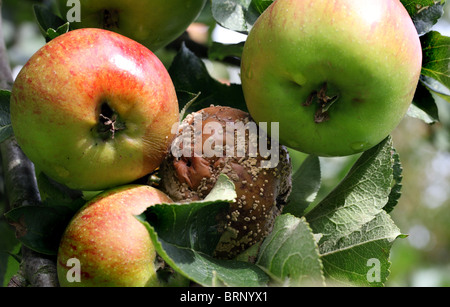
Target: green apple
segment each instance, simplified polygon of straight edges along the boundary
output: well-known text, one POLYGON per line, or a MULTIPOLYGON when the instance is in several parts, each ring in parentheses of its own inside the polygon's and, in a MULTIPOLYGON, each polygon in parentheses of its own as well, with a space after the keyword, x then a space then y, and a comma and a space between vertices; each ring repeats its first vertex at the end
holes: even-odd
POLYGON ((258 18, 245 43, 242 57, 241 72, 243 91, 250 114, 258 122, 280 122, 279 135, 280 143, 305 153, 323 156, 344 156, 364 151, 379 143, 393 131, 405 115, 415 93, 421 70, 422 52, 418 34, 410 17, 400 1, 394 0, 277 0, 258 18))
POLYGON ((164 193, 152 187, 144 185, 127 185, 104 192, 87 203, 73 218, 63 234, 60 244, 57 257, 57 272, 60 285, 68 287, 117 286, 125 287, 160 286, 154 266, 156 252, 147 229, 135 216, 142 214, 149 206, 160 203, 172 203, 171 199, 164 193))
POLYGON ((178 123, 179 111, 176 93, 171 79, 165 67, 151 51, 142 45, 126 37, 110 31, 99 29, 81 29, 69 32, 52 40, 35 53, 19 73, 13 86, 11 100, 11 122, 18 143, 23 151, 38 169, 56 181, 73 189, 84 190, 101 190, 131 182, 148 174, 157 168, 164 158, 174 137, 171 133, 172 126, 178 123))
POLYGON ((57 4, 61 14, 64 19, 71 21, 71 26, 77 28, 101 28, 119 33, 143 44, 154 51, 164 46, 175 39, 184 32, 191 23, 197 18, 205 4, 207 0, 81 0, 77 3, 70 3, 66 0, 57 0, 57 4))

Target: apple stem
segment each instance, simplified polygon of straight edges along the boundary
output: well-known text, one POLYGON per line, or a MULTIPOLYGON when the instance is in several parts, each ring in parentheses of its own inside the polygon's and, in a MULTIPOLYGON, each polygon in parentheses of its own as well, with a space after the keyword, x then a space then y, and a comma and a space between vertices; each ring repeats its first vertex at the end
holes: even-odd
POLYGON ((102 11, 102 15, 103 29, 109 30, 110 29, 118 28, 119 26, 119 13, 117 10, 111 9, 105 9, 102 11))
POLYGON ((118 115, 107 103, 103 103, 101 107, 101 111, 99 115, 99 122, 97 126, 96 133, 100 138, 104 141, 111 139, 114 139, 117 132, 125 129, 125 123, 121 121, 118 115))
POLYGON ((306 107, 310 106, 315 100, 317 102, 318 108, 314 116, 315 123, 321 123, 329 120, 330 118, 329 113, 329 109, 333 103, 334 103, 339 99, 339 95, 329 96, 328 97, 327 92, 328 84, 325 82, 319 91, 313 91, 308 97, 306 101, 302 105, 306 107))

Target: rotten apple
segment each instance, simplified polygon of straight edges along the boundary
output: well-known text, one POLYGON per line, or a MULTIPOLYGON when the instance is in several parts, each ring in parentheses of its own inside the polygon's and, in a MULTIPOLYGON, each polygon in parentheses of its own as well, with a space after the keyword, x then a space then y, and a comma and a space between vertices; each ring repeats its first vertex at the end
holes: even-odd
POLYGON ((274 220, 281 212, 291 190, 291 162, 286 148, 278 144, 276 139, 268 139, 266 132, 259 128, 246 112, 234 108, 218 106, 212 106, 187 115, 179 127, 178 133, 172 145, 172 149, 161 166, 161 190, 168 194, 174 201, 186 202, 204 199, 214 186, 220 173, 227 175, 235 185, 237 196, 236 201, 230 204, 230 209, 220 224, 223 232, 219 243, 215 251, 215 256, 219 258, 233 258, 254 244, 259 242, 271 231, 274 220))

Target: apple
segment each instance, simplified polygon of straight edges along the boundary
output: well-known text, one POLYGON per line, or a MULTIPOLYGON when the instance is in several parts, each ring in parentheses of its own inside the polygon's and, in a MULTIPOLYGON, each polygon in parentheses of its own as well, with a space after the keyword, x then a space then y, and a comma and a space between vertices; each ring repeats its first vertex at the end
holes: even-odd
POLYGON ((197 18, 205 4, 206 0, 131 0, 82 0, 77 4, 70 3, 66 0, 58 0, 57 5, 63 18, 70 21, 74 18, 79 17, 78 21, 71 22, 71 26, 75 28, 101 28, 119 33, 137 41, 154 51, 164 46, 172 41, 182 34, 193 21, 197 18))
POLYGON ((204 199, 212 190, 221 174, 227 175, 235 186, 237 197, 235 202, 231 203, 227 214, 219 223, 219 229, 223 231, 214 253, 215 258, 232 259, 256 243, 264 239, 272 230, 275 219, 281 212, 289 197, 292 187, 292 164, 286 147, 270 142, 265 132, 259 129, 248 113, 238 109, 224 106, 211 106, 192 113, 188 114, 181 124, 172 148, 161 166, 161 176, 160 189, 175 201, 184 202, 204 199), (264 155, 264 148, 270 148, 270 156, 264 155), (253 152, 252 146, 257 147, 253 152))
POLYGON ((102 29, 81 29, 71 31, 52 40, 33 55, 20 72, 14 83, 11 98, 11 122, 19 146, 38 169, 54 180, 73 189, 82 190, 102 190, 134 181, 155 170, 165 157, 173 137, 170 129, 179 122, 179 111, 176 93, 171 79, 165 67, 151 51, 142 45, 122 35, 102 29))
POLYGON ((156 252, 147 229, 135 216, 142 214, 149 206, 160 203, 172 203, 171 199, 164 193, 152 187, 144 185, 125 185, 102 193, 91 200, 74 216, 63 234, 57 254, 57 274, 61 286, 71 287, 112 286, 130 287, 159 286, 154 264, 156 252))
POLYGON ((323 156, 346 156, 364 151, 376 145, 389 135, 402 120, 413 98, 421 72, 422 52, 418 34, 410 17, 399 0, 278 0, 271 4, 257 20, 246 41, 242 56, 241 73, 244 96, 250 113, 256 122, 279 122, 280 143, 305 153, 323 156))

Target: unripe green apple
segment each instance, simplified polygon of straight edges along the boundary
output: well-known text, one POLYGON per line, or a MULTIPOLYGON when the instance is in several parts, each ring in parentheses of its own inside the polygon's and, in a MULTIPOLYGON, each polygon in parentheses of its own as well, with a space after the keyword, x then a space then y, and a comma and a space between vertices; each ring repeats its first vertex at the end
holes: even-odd
POLYGON ((400 0, 277 0, 260 16, 250 32, 243 51, 241 70, 242 84, 246 102, 251 115, 258 122, 279 122, 280 143, 306 153, 324 156, 342 156, 361 152, 373 147, 389 135, 401 121, 409 107, 416 89, 421 70, 422 52, 418 34, 410 17, 400 0))
POLYGON ((100 28, 113 31, 121 34, 137 41, 154 51, 164 46, 172 41, 182 34, 193 21, 197 18, 205 4, 207 0, 80 0, 78 4, 68 3, 68 0, 58 0, 57 4, 63 18, 70 21, 78 16, 79 20, 71 22, 71 26, 77 28, 100 28))
POLYGON ((154 264, 156 252, 147 229, 135 216, 142 214, 149 206, 160 203, 172 203, 171 199, 164 193, 152 187, 144 185, 127 185, 104 192, 87 203, 73 218, 67 227, 61 239, 57 257, 57 272, 60 285, 69 287, 112 286, 127 286, 131 287, 148 286, 159 286, 154 264))
POLYGON ((82 29, 71 31, 52 40, 33 55, 18 75, 13 86, 11 100, 11 122, 18 144, 38 169, 56 181, 77 190, 101 190, 131 182, 144 176, 156 169, 164 158, 173 137, 171 133, 172 126, 178 123, 179 113, 177 97, 173 83, 166 69, 157 57, 146 47, 120 34, 100 29, 82 29))

